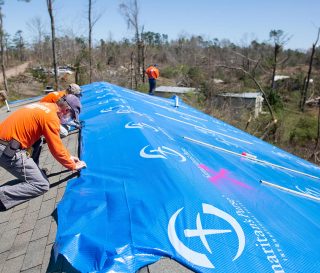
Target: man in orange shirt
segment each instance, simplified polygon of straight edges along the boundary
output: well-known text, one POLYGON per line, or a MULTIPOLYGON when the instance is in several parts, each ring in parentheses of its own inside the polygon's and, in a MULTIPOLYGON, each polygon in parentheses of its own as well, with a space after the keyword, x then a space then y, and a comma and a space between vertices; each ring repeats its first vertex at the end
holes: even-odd
POLYGON ((159 66, 156 64, 152 65, 147 68, 145 72, 147 75, 149 79, 149 95, 154 95, 154 92, 156 88, 156 80, 159 76, 159 71, 157 67, 159 66))
MULTIPOLYGON (((51 103, 55 103, 64 96, 70 94, 77 96, 79 98, 81 95, 81 90, 80 86, 74 83, 72 83, 65 89, 67 90, 57 91, 51 92, 45 96, 40 100, 40 102, 51 103)), ((80 123, 78 119, 74 120, 69 120, 67 121, 63 119, 61 120, 60 129, 60 137, 62 138, 68 136, 69 132, 68 127, 69 129, 69 125, 77 128, 81 128, 80 123)), ((32 153, 32 157, 36 164, 38 165, 43 142, 43 138, 41 137, 40 139, 33 144, 32 148, 33 152, 32 153)), ((79 114, 81 109, 81 104, 80 103, 79 114)))
POLYGON ((32 158, 27 155, 26 150, 43 135, 46 139, 49 149, 57 161, 70 170, 79 170, 87 166, 85 163, 75 156, 71 156, 63 144, 59 135, 60 125, 60 119, 70 116, 75 118, 79 113, 79 99, 73 95, 68 95, 58 100, 56 104, 52 103, 35 103, 27 105, 13 113, 0 124, 0 166, 4 168, 19 179, 19 184, 0 186, 0 211, 8 209, 44 193, 49 190, 49 182, 47 178, 35 163, 32 158))
MULTIPOLYGON (((78 116, 79 113, 80 114, 82 106, 79 97, 75 95, 71 95, 77 97, 77 99, 75 99, 77 111, 78 114, 72 118, 69 115, 61 118, 60 121, 60 129, 59 133, 61 138, 68 136, 70 126, 76 127, 77 128, 81 128, 80 123, 78 116)), ((75 88, 79 88, 79 90, 81 90, 79 86, 75 84, 71 84, 66 91, 52 92, 53 93, 58 93, 53 96, 48 96, 50 95, 45 96, 40 102, 55 103, 64 97, 69 97, 68 92, 72 92, 68 89, 73 85, 75 85, 75 88), (68 94, 66 95, 63 94, 68 94)), ((32 146, 32 157, 34 161, 38 166, 39 164, 39 159, 42 148, 43 142, 43 137, 40 137, 38 141, 35 142, 32 146)), ((79 92, 78 95, 80 94, 79 92)))

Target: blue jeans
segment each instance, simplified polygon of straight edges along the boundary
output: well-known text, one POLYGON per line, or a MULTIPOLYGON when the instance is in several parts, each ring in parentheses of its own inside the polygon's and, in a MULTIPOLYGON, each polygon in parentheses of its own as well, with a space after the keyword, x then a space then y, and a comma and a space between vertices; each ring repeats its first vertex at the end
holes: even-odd
POLYGON ((150 95, 154 95, 154 92, 156 88, 156 79, 152 78, 149 78, 149 93, 150 95))

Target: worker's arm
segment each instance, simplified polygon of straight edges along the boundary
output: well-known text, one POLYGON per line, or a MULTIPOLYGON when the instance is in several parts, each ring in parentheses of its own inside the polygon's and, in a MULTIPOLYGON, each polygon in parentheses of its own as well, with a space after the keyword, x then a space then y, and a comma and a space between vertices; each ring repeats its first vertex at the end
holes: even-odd
POLYGON ((79 169, 76 167, 78 167, 75 161, 71 156, 70 154, 64 146, 61 139, 59 135, 60 125, 59 121, 57 120, 50 120, 45 123, 43 130, 43 134, 46 139, 49 148, 51 152, 55 159, 59 162, 65 167, 69 169, 74 170, 79 169))
POLYGON ((160 74, 158 69, 155 69, 155 75, 156 75, 155 79, 157 79, 158 78, 160 74))

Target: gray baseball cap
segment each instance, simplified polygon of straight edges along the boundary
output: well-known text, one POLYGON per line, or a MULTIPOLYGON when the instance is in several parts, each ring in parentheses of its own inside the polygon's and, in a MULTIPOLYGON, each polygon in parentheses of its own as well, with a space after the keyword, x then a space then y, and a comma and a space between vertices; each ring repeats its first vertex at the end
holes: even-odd
POLYGON ((79 120, 79 115, 81 111, 82 107, 81 103, 78 97, 74 95, 70 94, 67 95, 63 97, 67 103, 72 110, 73 111, 75 120, 79 120))

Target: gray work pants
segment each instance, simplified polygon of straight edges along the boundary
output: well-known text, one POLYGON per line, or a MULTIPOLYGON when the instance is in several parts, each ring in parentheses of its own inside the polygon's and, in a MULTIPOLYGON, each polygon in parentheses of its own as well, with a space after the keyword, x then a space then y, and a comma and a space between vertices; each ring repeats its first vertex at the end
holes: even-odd
POLYGON ((28 157, 25 150, 17 150, 14 157, 10 159, 6 156, 2 154, 5 148, 5 146, 0 143, 0 166, 5 169, 20 180, 20 181, 13 185, 0 186, 0 199, 4 206, 8 209, 29 200, 42 194, 49 190, 49 182, 45 174, 41 171, 32 158, 28 157))

